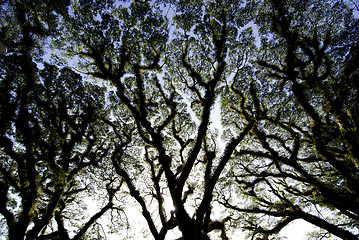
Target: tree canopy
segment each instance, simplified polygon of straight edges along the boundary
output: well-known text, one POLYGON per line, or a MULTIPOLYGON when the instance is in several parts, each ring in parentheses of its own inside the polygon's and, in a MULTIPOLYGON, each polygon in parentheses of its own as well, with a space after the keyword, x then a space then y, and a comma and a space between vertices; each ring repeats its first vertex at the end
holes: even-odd
POLYGON ((237 239, 243 232, 247 239, 280 239, 282 229, 300 218, 318 228, 307 238, 316 239, 330 238, 359 239, 359 30, 358 7, 354 1, 330 0, 210 0, 58 1, 2 1, 0 37, 8 51, 0 54, 0 157, 0 232, 4 239, 16 240, 23 239, 131 239, 182 239, 186 240, 237 239))

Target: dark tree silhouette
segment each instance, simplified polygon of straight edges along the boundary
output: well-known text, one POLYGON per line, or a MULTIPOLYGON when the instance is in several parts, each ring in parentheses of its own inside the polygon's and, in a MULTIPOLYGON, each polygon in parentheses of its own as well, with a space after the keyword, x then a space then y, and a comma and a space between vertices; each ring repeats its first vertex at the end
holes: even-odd
POLYGON ((31 1, 25 3, 13 2, 3 3, 9 12, 0 14, 12 27, 2 26, 1 31, 6 33, 9 52, 1 55, 1 98, 5 104, 1 105, 1 211, 9 239, 105 239, 103 232, 124 233, 122 214, 133 217, 126 208, 135 204, 146 223, 138 233, 138 226, 127 226, 127 239, 143 236, 158 240, 163 239, 231 239, 231 234, 246 231, 248 239, 275 239, 284 227, 300 218, 320 228, 320 232, 311 234, 313 239, 331 235, 344 239, 358 239, 359 166, 358 157, 358 20, 353 17, 353 8, 340 1, 299 0, 221 1, 109 1, 44 2, 38 6, 31 1), (98 212, 87 218, 84 200, 90 194, 100 205, 98 212), (43 52, 52 52, 44 43, 48 43, 56 57, 44 57, 43 52), (106 217, 110 228, 100 226, 100 217, 106 217))

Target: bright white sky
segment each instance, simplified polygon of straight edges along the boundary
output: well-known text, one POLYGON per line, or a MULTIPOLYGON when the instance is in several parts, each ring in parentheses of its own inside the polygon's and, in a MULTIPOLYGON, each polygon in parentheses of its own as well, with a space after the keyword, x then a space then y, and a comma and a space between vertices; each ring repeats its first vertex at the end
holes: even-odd
MULTIPOLYGON (((296 220, 284 228, 281 235, 286 237, 286 239, 291 240, 304 240, 308 239, 307 234, 312 231, 316 229, 314 226, 302 220, 296 220)), ((146 222, 139 209, 141 208, 134 207, 138 204, 134 203, 133 206, 126 207, 126 212, 129 219, 130 223, 135 224, 130 226, 132 228, 145 229, 147 228, 146 222)), ((85 201, 89 206, 89 217, 98 211, 97 204, 93 202, 86 198, 85 201)), ((213 122, 219 122, 220 117, 220 109, 219 105, 216 105, 212 112, 211 118, 213 122)), ((115 235, 106 235, 109 240, 113 239, 117 239, 126 237, 126 229, 121 236, 115 235)), ((135 231, 130 228, 129 233, 137 232, 136 236, 131 236, 135 239, 146 239, 142 237, 141 231, 135 231)), ((229 236, 232 236, 231 239, 244 240, 244 236, 234 236, 228 233, 229 236)), ((359 18, 359 9, 355 11, 355 16, 359 18)), ((358 0, 351 1, 349 0, 347 1, 354 3, 359 4, 358 0)), ((171 237, 177 238, 181 236, 177 235, 171 237)), ((153 239, 150 235, 147 239, 153 239)), ((5 239, 1 235, 0 239, 5 239)), ((103 221, 104 225, 107 224, 103 221)), ((255 32, 256 34, 256 30, 254 27, 255 32)))

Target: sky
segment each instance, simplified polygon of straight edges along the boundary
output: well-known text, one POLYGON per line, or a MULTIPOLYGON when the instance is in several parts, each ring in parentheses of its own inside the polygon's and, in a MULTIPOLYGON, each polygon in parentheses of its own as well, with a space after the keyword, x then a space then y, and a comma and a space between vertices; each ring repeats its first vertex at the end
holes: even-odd
MULTIPOLYGON (((288 240, 304 240, 308 239, 307 234, 318 229, 313 225, 303 220, 295 220, 283 229, 280 235, 281 236, 288 240)), ((126 207, 126 211, 128 215, 129 221, 132 223, 131 226, 138 226, 138 231, 129 230, 132 232, 137 232, 136 236, 131 236, 135 239, 140 236, 140 229, 146 229, 147 225, 144 218, 141 213, 139 206, 137 209, 136 205, 135 201, 132 207, 126 207)), ((220 105, 216 104, 211 114, 211 120, 215 123, 214 126, 219 129, 220 133, 222 132, 222 128, 220 126, 220 105)), ((251 23, 244 27, 252 27, 255 33, 258 37, 258 31, 256 27, 253 23, 251 23)), ((168 234, 168 239, 173 239, 181 236, 177 233, 168 234)), ((238 236, 232 235, 232 239, 241 240, 245 239, 244 235, 238 236)), ((167 13, 168 18, 173 15, 172 9, 168 6, 167 13)), ((107 235, 108 239, 118 239, 118 235, 107 235)), ((359 12, 355 10, 355 15, 359 18, 359 12)), ((223 141, 222 144, 220 142, 220 147, 223 148, 224 146, 223 141)), ((152 239, 151 235, 146 238, 142 239, 152 239)), ((124 230, 122 236, 125 237, 126 235, 124 230)), ((91 212, 93 212, 94 208, 90 207, 91 212)), ((190 114, 194 117, 195 118, 194 114, 190 114)), ((93 205, 90 201, 90 206, 93 205)), ((187 109, 191 112, 190 108, 187 109)))
MULTIPOLYGON (((315 230, 314 226, 302 220, 297 220, 285 227, 283 231, 282 236, 284 236, 289 240, 303 240, 307 239, 307 236, 308 232, 315 230)), ((130 219, 132 221, 139 226, 144 227, 145 221, 143 217, 137 209, 136 207, 129 207, 127 210, 129 214, 128 216, 130 219)), ((213 111, 212 116, 212 120, 215 122, 219 122, 219 114, 220 110, 218 105, 216 105, 214 110, 213 111)), ((90 212, 94 212, 96 208, 94 203, 90 201, 88 204, 89 204, 90 208, 90 212)), ((359 12, 355 11, 356 16, 359 17, 359 12)), ((244 239, 244 237, 239 237, 241 238, 235 238, 239 240, 244 239)), ((118 236, 113 236, 113 239, 118 239, 118 236)), ((109 235, 108 239, 112 239, 109 235)), ((0 239, 4 239, 1 237, 0 235, 0 239)), ((133 204, 136 205, 136 203, 133 204)))

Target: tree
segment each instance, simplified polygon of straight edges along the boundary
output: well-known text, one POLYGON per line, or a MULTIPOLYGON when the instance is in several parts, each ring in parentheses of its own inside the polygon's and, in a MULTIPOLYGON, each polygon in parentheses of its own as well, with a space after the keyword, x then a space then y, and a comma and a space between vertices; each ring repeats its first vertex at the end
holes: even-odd
MULTIPOLYGON (((101 216, 110 210, 121 210, 121 203, 116 196, 135 200, 146 222, 152 239, 169 239, 176 230, 183 239, 229 239, 229 230, 246 229, 250 238, 270 239, 294 219, 303 219, 340 238, 357 239, 358 217, 357 88, 357 23, 348 7, 339 1, 328 8, 329 1, 242 1, 153 1, 115 2, 109 1, 74 1, 58 17, 60 21, 48 38, 66 58, 56 57, 57 61, 68 66, 64 67, 43 63, 43 70, 35 65, 34 55, 41 64, 38 48, 26 48, 19 56, 27 56, 24 67, 7 61, 5 65, 16 70, 4 71, 2 81, 9 104, 2 106, 1 115, 6 127, 1 135, 4 143, 1 149, 4 161, 1 172, 3 198, 2 213, 7 222, 10 239, 21 239, 12 235, 12 219, 19 221, 15 216, 18 210, 27 221, 21 234, 29 239, 66 239, 95 238, 95 233, 89 230, 101 216), (74 204, 82 200, 83 193, 90 190, 84 182, 95 184, 107 195, 101 210, 72 233, 68 225, 71 221, 70 213, 82 216, 85 212, 75 213, 74 204), (10 73, 19 73, 18 85, 10 85, 10 73), (17 204, 16 193, 21 199, 20 210, 11 207, 10 199, 17 204), (221 124, 214 119, 221 107, 221 124), (40 210, 37 216, 28 216, 35 208, 40 210), (96 80, 101 87, 89 84, 96 80), (21 163, 29 164, 24 172, 21 163), (54 225, 54 230, 45 227, 50 224, 54 225)), ((28 38, 33 42, 41 40, 39 33, 30 31, 28 38)), ((26 9, 28 15, 44 11, 40 10, 26 9)), ((26 46, 26 40, 18 46, 26 46)), ((10 58, 14 55, 8 54, 4 58, 10 58)))
POLYGON ((231 174, 233 179, 238 185, 239 194, 247 195, 252 203, 249 205, 237 204, 227 195, 222 197, 222 202, 226 207, 246 214, 241 216, 247 228, 255 235, 261 235, 265 240, 272 234, 277 233, 290 222, 300 218, 323 229, 321 237, 332 234, 344 239, 357 239, 358 219, 358 158, 357 152, 358 134, 356 126, 358 121, 356 72, 358 68, 356 52, 357 40, 357 20, 351 19, 351 13, 341 2, 297 1, 267 1, 260 5, 264 12, 259 11, 257 22, 260 30, 268 36, 262 38, 261 54, 257 62, 262 67, 249 87, 249 92, 244 92, 236 83, 232 85, 233 93, 243 105, 235 111, 246 119, 256 119, 257 123, 252 131, 255 137, 249 146, 235 153, 237 160, 231 174), (262 221, 269 218, 268 222, 262 221))
MULTIPOLYGON (((79 197, 85 192, 90 193, 94 189, 86 179, 95 178, 97 174, 91 174, 91 169, 96 168, 100 171, 99 163, 106 158, 109 144, 104 137, 105 128, 100 123, 99 116, 104 115, 105 105, 104 89, 84 83, 81 76, 67 67, 60 68, 45 62, 38 62, 41 42, 48 36, 55 33, 56 29, 51 29, 52 24, 60 16, 48 14, 44 20, 44 10, 57 9, 62 4, 69 4, 64 2, 58 5, 34 6, 32 2, 26 4, 10 2, 2 5, 7 9, 7 20, 11 20, 11 28, 7 29, 9 51, 7 55, 1 57, 1 125, 0 199, 0 212, 3 217, 1 231, 11 239, 81 239, 100 216, 113 207, 112 201, 121 184, 115 178, 104 180, 107 202, 100 211, 80 225, 73 219, 64 223, 64 218, 73 218, 74 207, 84 208, 79 197), (71 233, 67 226, 71 226, 71 233)), ((84 211, 80 211, 79 218, 84 211)))
POLYGON ((222 239, 227 239, 224 227, 224 219, 215 225, 211 218, 211 206, 215 186, 233 151, 255 123, 251 121, 243 128, 243 132, 230 141, 221 157, 216 146, 216 133, 209 129, 210 123, 210 114, 216 100, 218 91, 224 84, 225 59, 227 55, 227 41, 234 40, 237 29, 229 17, 233 12, 245 10, 229 2, 230 5, 194 3, 188 5, 179 3, 179 13, 175 21, 184 30, 174 33, 178 36, 167 50, 167 23, 157 9, 148 3, 134 3, 128 8, 111 9, 113 15, 108 15, 108 9, 98 11, 94 7, 76 8, 78 12, 68 21, 72 23, 68 29, 71 34, 72 46, 77 46, 72 51, 89 58, 91 67, 88 73, 111 83, 116 89, 117 99, 127 108, 119 113, 115 112, 114 116, 121 115, 115 120, 108 119, 108 124, 118 133, 112 160, 117 173, 124 179, 131 195, 140 205, 150 231, 155 239, 164 239, 168 231, 178 226, 185 239, 208 239, 208 233, 214 229, 222 230, 222 239), (193 114, 200 119, 197 128, 186 108, 185 101, 190 101, 193 114), (117 127, 117 122, 123 119, 122 114, 130 115, 126 129, 117 127), (144 187, 135 187, 143 179, 137 177, 140 172, 149 179, 144 187), (150 214, 152 202, 157 202, 157 214, 150 214), (164 204, 170 199, 175 207, 167 210, 164 204), (187 12, 188 8, 197 11, 190 21, 186 21, 192 12, 187 12), (101 16, 102 21, 95 19, 88 19, 89 16, 101 16), (188 35, 191 27, 195 27, 194 36, 188 35), (164 69, 163 77, 159 80, 158 73, 164 69), (208 49, 208 55, 204 56, 202 49, 208 49), (201 196, 200 203, 196 203, 197 196, 201 196), (77 30, 80 25, 85 35, 77 30), (159 215, 159 222, 154 221, 155 217, 159 215), (89 36, 88 31, 97 33, 89 36), (113 28, 114 23, 120 30, 113 28))

